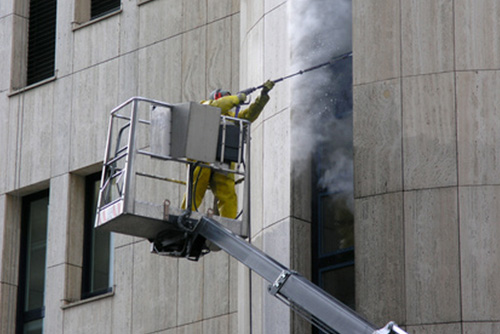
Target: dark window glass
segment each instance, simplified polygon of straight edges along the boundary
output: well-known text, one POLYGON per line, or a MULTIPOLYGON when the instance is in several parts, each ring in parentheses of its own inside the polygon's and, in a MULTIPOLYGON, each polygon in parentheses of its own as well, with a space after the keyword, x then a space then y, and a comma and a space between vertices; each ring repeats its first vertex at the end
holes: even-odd
POLYGON ((313 251, 315 255, 313 258, 313 280, 321 287, 348 306, 354 308, 354 227, 353 225, 354 221, 352 205, 352 192, 343 192, 335 193, 321 192, 317 194, 317 209, 313 226, 313 251))
POLYGON ((91 3, 91 19, 94 19, 101 16, 105 15, 109 13, 120 9, 121 4, 121 0, 92 0, 91 3))
POLYGON ((27 85, 35 83, 54 76, 55 62, 56 19, 57 0, 31 0, 30 3, 29 24, 28 43, 27 78, 27 85))
POLYGON ((319 206, 320 214, 319 218, 320 238, 320 252, 322 256, 327 255, 345 249, 354 247, 354 222, 351 193, 346 193, 341 192, 332 194, 325 193, 319 195, 320 201, 319 206))
POLYGON ((23 198, 22 211, 20 274, 19 279, 18 324, 17 333, 32 334, 43 333, 44 304, 46 259, 49 193, 47 190, 39 193, 23 198))
POLYGON ((355 279, 354 274, 354 267, 352 261, 348 261, 337 266, 320 270, 320 284, 324 290, 334 296, 348 306, 354 309, 355 305, 354 284, 355 279))
MULTIPOLYGON (((322 139, 315 148, 314 157, 315 172, 313 179, 313 222, 312 226, 313 264, 313 281, 333 296, 351 308, 355 308, 354 251, 354 210, 353 173, 352 106, 352 59, 348 58, 341 61, 328 68, 330 79, 321 90, 322 94, 317 97, 316 102, 320 106, 321 114, 318 118, 322 139)), ((315 333, 320 332, 315 329, 315 333)))
POLYGON ((111 236, 110 232, 100 230, 94 228, 96 210, 100 181, 100 172, 86 177, 85 223, 84 248, 82 287, 82 298, 86 298, 111 291, 111 257, 112 251, 111 236))

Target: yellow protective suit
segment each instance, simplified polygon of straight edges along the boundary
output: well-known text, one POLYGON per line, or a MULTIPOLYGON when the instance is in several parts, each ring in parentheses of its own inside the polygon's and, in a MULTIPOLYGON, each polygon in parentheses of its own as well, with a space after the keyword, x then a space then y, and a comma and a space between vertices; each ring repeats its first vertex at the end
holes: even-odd
MULTIPOLYGON (((230 173, 229 174, 213 171, 208 168, 204 168, 197 166, 193 173, 193 189, 192 210, 195 211, 200 205, 209 186, 217 199, 217 205, 220 216, 235 219, 237 215, 237 196, 235 190, 235 186, 234 175, 230 173)), ((221 109, 221 114, 227 116, 235 117, 237 112, 233 109, 246 100, 245 94, 239 94, 237 95, 230 95, 222 97, 216 100, 210 100, 202 101, 201 103, 217 107, 221 109)), ((271 81, 266 82, 267 89, 262 91, 261 95, 246 109, 239 112, 237 117, 248 120, 252 122, 256 120, 269 100, 267 93, 275 84, 271 81)), ((187 195, 185 192, 181 207, 184 210, 187 205, 187 195)))

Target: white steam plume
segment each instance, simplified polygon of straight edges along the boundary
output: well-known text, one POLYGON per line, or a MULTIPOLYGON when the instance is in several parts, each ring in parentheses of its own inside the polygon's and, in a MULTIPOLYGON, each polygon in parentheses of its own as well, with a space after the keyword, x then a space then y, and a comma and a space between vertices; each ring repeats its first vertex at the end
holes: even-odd
MULTIPOLYGON (((292 85, 293 126, 292 147, 294 164, 296 168, 309 160, 313 152, 317 153, 320 146, 322 166, 328 166, 319 170, 319 186, 331 192, 344 191, 352 191, 353 178, 352 157, 352 75, 352 63, 350 58, 336 64, 306 73, 293 80, 292 85)), ((289 0, 290 28, 289 26, 292 54, 292 72, 330 61, 334 57, 352 50, 352 5, 351 0, 289 0)), ((300 174, 300 170, 295 171, 300 174)))
POLYGON ((325 62, 338 55, 351 51, 352 29, 351 14, 352 16, 352 5, 351 0, 290 0, 290 34, 293 58, 292 60, 297 67, 303 66, 312 66, 322 62, 325 62))

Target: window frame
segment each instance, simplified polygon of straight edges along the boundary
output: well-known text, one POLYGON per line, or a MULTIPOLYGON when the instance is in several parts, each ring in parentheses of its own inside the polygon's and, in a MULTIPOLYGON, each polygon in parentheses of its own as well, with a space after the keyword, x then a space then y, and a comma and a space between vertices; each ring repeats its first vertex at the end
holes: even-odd
POLYGON ((120 0, 107 0, 108 2, 115 1, 119 4, 117 6, 115 3, 115 7, 111 7, 108 9, 102 9, 96 13, 93 13, 93 10, 95 10, 94 6, 96 2, 101 2, 101 4, 103 0, 91 0, 90 3, 91 8, 90 9, 90 20, 95 20, 101 17, 103 17, 120 10, 122 6, 122 1, 120 0))
POLYGON ((316 189, 313 194, 312 227, 312 252, 313 256, 312 261, 312 280, 321 287, 323 287, 322 274, 327 271, 341 269, 350 266, 354 266, 354 246, 344 248, 329 252, 323 253, 321 248, 322 246, 322 224, 321 203, 321 197, 332 195, 330 193, 316 189))
POLYGON ((29 5, 30 9, 29 18, 27 44, 26 77, 26 86, 30 86, 51 78, 55 76, 56 49, 57 31, 57 0, 50 0, 53 8, 46 16, 44 12, 48 7, 45 0, 30 0, 29 5), (41 69, 49 73, 38 74, 41 69), (40 36, 39 31, 46 32, 40 36), (32 13, 36 7, 36 14, 32 13))
POLYGON ((98 172, 85 177, 85 195, 83 243, 83 247, 82 254, 83 258, 82 265, 81 300, 89 299, 98 296, 104 295, 113 292, 113 247, 113 238, 112 233, 108 232, 109 236, 109 241, 108 245, 109 249, 108 266, 108 286, 104 288, 95 289, 92 287, 94 267, 93 255, 95 251, 95 230, 94 226, 96 210, 94 210, 98 200, 97 196, 94 196, 99 187, 102 173, 98 172))
POLYGON ((73 30, 77 30, 79 29, 103 20, 121 13, 123 5, 121 0, 120 1, 120 6, 113 9, 105 12, 98 15, 92 16, 91 9, 93 0, 75 0, 75 6, 73 26, 73 30))
POLYGON ((18 299, 17 310, 16 333, 22 334, 27 324, 32 323, 37 320, 41 320, 43 329, 43 321, 45 317, 45 286, 47 265, 46 267, 48 235, 49 213, 50 198, 48 189, 29 195, 23 196, 21 206, 21 233, 20 244, 19 265, 18 292, 17 301, 18 299), (26 311, 24 310, 26 303, 26 292, 28 281, 28 247, 29 237, 28 233, 31 227, 31 223, 30 219, 31 213, 31 204, 34 202, 47 197, 47 212, 45 225, 45 258, 44 269, 42 307, 26 311))
POLYGON ((19 8, 25 8, 15 15, 13 30, 14 35, 13 42, 13 54, 11 60, 11 72, 9 97, 43 85, 56 79, 56 65, 57 21, 57 0, 55 0, 54 25, 52 56, 51 54, 53 67, 51 75, 28 84, 28 73, 29 63, 28 56, 30 47, 29 42, 30 10, 32 0, 15 0, 20 3, 19 8))

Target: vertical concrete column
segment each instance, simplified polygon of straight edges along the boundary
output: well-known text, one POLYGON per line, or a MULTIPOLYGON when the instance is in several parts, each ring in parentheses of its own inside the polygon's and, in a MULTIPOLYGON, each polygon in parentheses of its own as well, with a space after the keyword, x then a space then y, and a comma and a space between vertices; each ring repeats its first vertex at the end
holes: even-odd
MULTIPOLYGON (((26 83, 27 59, 28 32, 29 14, 29 0, 17 0, 19 1, 9 0, 12 12, 12 33, 6 35, 11 37, 12 44, 8 43, 5 45, 12 51, 10 56, 8 57, 11 61, 6 61, 4 66, 10 66, 10 89, 15 90, 24 87, 26 83)), ((9 21, 9 15, 5 18, 9 21)))
POLYGON ((5 334, 14 334, 16 325, 15 321, 17 310, 17 299, 19 264, 20 236, 21 224, 20 220, 21 214, 21 203, 20 198, 7 195, 0 195, 0 226, 3 226, 0 230, 0 323, 0 327, 5 334))
POLYGON ((19 109, 21 102, 19 97, 8 97, 7 91, 0 93, 0 103, 6 107, 2 109, 0 114, 4 121, 0 123, 0 154, 3 158, 0 162, 0 168, 2 171, 0 178, 0 193, 5 193, 15 188, 15 185, 18 181, 18 175, 19 171, 18 166, 18 150, 19 121, 20 117, 19 113, 19 109))
MULTIPOLYGON (((241 87, 249 87, 256 82, 260 82, 263 78, 262 60, 263 36, 263 23, 262 19, 264 12, 263 8, 264 0, 256 1, 240 1, 240 78, 239 83, 241 87)), ((262 281, 247 269, 241 265, 238 272, 238 280, 241 284, 238 291, 238 334, 262 333, 262 285, 262 281)), ((262 169, 257 167, 262 165, 263 135, 261 123, 263 114, 252 126, 252 156, 250 168, 252 173, 251 178, 251 234, 250 238, 251 242, 262 247, 262 239, 263 201, 262 203, 263 189, 262 181, 263 177, 262 169)))
POLYGON ((500 189, 498 178, 499 166, 498 162, 499 148, 497 139, 499 123, 497 110, 500 102, 498 91, 500 84, 500 50, 498 46, 500 23, 500 19, 497 14, 500 9, 500 5, 497 1, 491 0, 476 2, 469 0, 455 1, 455 41, 457 120, 459 188, 460 240, 461 272, 461 301, 464 333, 475 332, 494 333, 499 331, 500 309, 500 282, 496 279, 500 265, 498 254, 498 243, 493 241, 499 236, 499 210, 498 199, 500 189))
POLYGON ((73 302, 80 299, 81 287, 83 241, 84 193, 85 182, 83 177, 73 176, 69 174, 64 174, 51 179, 50 188, 49 217, 48 226, 47 247, 45 300, 46 316, 44 322, 44 330, 49 333, 63 333, 63 311, 61 307, 67 302, 73 302))
POLYGON ((57 2, 57 15, 56 19, 58 23, 56 27, 56 56, 55 65, 57 70, 56 74, 59 78, 64 77, 71 73, 73 69, 73 32, 72 27, 68 22, 79 23, 87 22, 90 18, 90 10, 83 11, 83 7, 90 8, 90 1, 88 0, 81 1, 57 2), (80 15, 84 12, 89 16, 84 18, 80 15))
POLYGON ((14 24, 12 23, 15 21, 13 13, 3 13, 0 7, 0 28, 2 32, 0 36, 0 56, 3 60, 0 64, 0 70, 3 74, 0 80, 0 92, 7 92, 10 88, 10 80, 12 64, 12 40, 14 24))
POLYGON ((403 324, 405 320, 404 289, 404 227, 402 157, 401 137, 402 133, 401 97, 400 22, 400 0, 376 1, 361 1, 353 0, 353 101, 354 185, 355 207, 355 241, 356 309, 373 323, 382 326, 390 319, 403 324))
POLYGON ((410 331, 416 331, 416 325, 422 330, 454 331, 461 318, 460 270, 458 192, 456 93, 454 66, 454 9, 452 1, 419 2, 401 2, 402 113, 404 197, 406 322, 410 331))
MULTIPOLYGON (((309 227, 307 219, 310 215, 308 194, 310 190, 310 184, 304 187, 303 178, 295 179, 292 175, 292 158, 291 143, 292 133, 290 89, 290 82, 283 81, 276 85, 269 95, 271 99, 258 119, 252 125, 252 159, 251 170, 252 174, 251 195, 251 231, 252 243, 285 265, 306 275, 310 274, 309 227), (293 195, 293 189, 297 189, 297 193, 293 195), (306 197, 298 196, 299 192, 306 197)), ((289 1, 241 1, 241 29, 240 88, 253 87, 263 84, 267 79, 276 79, 290 73, 289 1)), ((296 321, 289 308, 267 293, 267 283, 255 275, 249 276, 247 271, 240 269, 239 276, 240 281, 250 284, 240 288, 239 301, 239 333, 248 333, 251 325, 253 333, 284 333, 309 331, 309 326, 302 327, 302 322, 296 321), (247 294, 251 287, 251 297, 247 294)), ((305 179, 310 180, 309 174, 305 179)), ((260 93, 256 91, 254 97, 260 93)))

